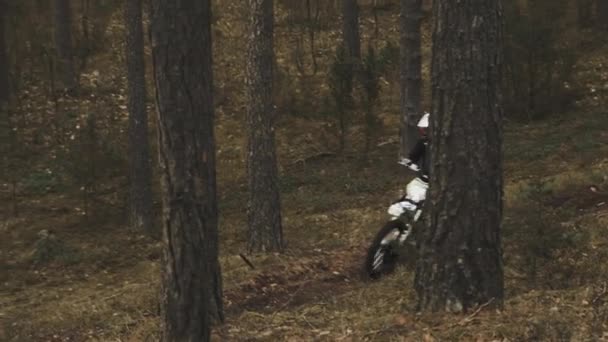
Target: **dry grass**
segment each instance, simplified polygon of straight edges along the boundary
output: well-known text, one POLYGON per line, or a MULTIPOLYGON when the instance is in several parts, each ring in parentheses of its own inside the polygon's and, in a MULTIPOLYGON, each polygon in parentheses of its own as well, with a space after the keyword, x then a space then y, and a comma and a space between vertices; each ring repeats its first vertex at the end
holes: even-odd
MULTIPOLYGON (((542 288, 536 290, 522 273, 508 265, 506 270, 508 297, 504 311, 499 313, 483 311, 468 321, 463 317, 417 315, 414 310, 415 296, 411 288, 413 274, 411 266, 400 268, 396 274, 380 282, 361 282, 354 271, 366 244, 384 218, 385 203, 402 183, 388 165, 369 165, 370 172, 383 179, 395 179, 377 188, 357 194, 351 189, 366 182, 366 177, 353 179, 350 187, 326 184, 321 174, 311 174, 311 170, 339 173, 355 164, 356 159, 345 162, 330 159, 301 172, 296 169, 287 174, 302 184, 285 195, 290 199, 285 207, 285 228, 290 247, 285 255, 256 255, 248 257, 257 268, 253 271, 237 256, 243 242, 236 238, 243 228, 236 223, 242 219, 233 214, 223 216, 223 238, 229 240, 221 250, 228 310, 235 310, 217 334, 228 340, 248 340, 265 341, 288 340, 396 341, 445 340, 591 340, 599 338, 606 330, 601 320, 606 317, 606 298, 601 296, 608 257, 603 251, 608 244, 606 232, 608 216, 601 208, 581 212, 571 211, 563 223, 576 225, 590 232, 593 253, 571 265, 579 275, 587 274, 588 283, 555 291, 542 288), (282 278, 287 283, 274 286, 287 290, 272 290, 270 306, 256 306, 255 297, 282 278), (238 308, 246 296, 252 297, 249 308, 238 308), (346 274, 346 279, 326 278, 334 272, 346 274), (323 189, 331 189, 315 200, 308 194, 318 194, 323 189), (326 203, 313 209, 308 206, 316 202, 326 203), (322 261, 329 268, 319 269, 322 261), (269 278, 266 283, 254 280, 269 278)), ((107 226, 109 232, 102 234, 72 232, 65 235, 67 241, 86 250, 84 262, 68 267, 59 265, 48 269, 24 269, 17 273, 22 285, 13 287, 7 300, 2 302, 2 316, 12 339, 46 339, 55 335, 98 341, 121 339, 135 341, 156 340, 157 318, 158 244, 126 236, 107 226), (30 287, 25 284, 27 277, 33 277, 30 287)), ((563 170, 545 175, 553 195, 577 195, 576 191, 605 170, 605 160, 599 160, 585 169, 563 170)), ((519 195, 529 186, 529 181, 507 182, 507 208, 513 208, 526 199, 519 195)), ((13 220, 3 229, 14 236, 34 240, 35 234, 16 233, 30 220, 13 220)), ((392 151, 378 151, 378 159, 391 159, 392 151)), ((9 247, 15 251, 29 244, 26 240, 9 247)), ((59 226, 60 221, 47 221, 59 226)), ((607 184, 594 182, 602 187, 607 184)))

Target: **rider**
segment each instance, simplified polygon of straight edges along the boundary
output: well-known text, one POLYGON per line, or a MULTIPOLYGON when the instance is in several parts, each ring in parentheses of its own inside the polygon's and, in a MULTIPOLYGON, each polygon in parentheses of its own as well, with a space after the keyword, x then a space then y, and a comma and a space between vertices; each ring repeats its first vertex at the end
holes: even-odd
POLYGON ((417 125, 420 135, 420 137, 413 148, 410 152, 407 158, 403 158, 399 163, 415 171, 421 171, 419 175, 406 186, 406 194, 401 202, 393 204, 389 209, 390 215, 398 216, 405 210, 416 210, 418 203, 425 200, 428 187, 429 173, 429 161, 426 152, 429 139, 428 139, 429 113, 425 112, 417 125))
POLYGON ((424 182, 428 183, 429 167, 428 158, 426 158, 426 151, 428 143, 429 112, 425 112, 424 114, 417 124, 419 131, 420 137, 413 148, 410 152, 407 158, 403 158, 399 163, 406 166, 415 171, 422 171, 420 177, 424 182))

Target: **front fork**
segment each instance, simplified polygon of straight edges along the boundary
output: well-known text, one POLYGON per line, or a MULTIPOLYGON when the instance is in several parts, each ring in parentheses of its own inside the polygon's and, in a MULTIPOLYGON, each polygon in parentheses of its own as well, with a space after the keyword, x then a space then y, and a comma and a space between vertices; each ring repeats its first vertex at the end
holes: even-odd
POLYGON ((400 233, 399 238, 398 236, 399 245, 403 245, 403 244, 406 240, 411 234, 412 232, 413 226, 411 223, 407 223, 406 225, 406 229, 400 233))
POLYGON ((400 233, 399 237, 398 238, 399 244, 402 245, 411 234, 413 231, 414 227, 414 223, 417 222, 421 215, 422 211, 421 209, 417 209, 414 215, 413 216, 412 220, 406 223, 406 229, 400 233))

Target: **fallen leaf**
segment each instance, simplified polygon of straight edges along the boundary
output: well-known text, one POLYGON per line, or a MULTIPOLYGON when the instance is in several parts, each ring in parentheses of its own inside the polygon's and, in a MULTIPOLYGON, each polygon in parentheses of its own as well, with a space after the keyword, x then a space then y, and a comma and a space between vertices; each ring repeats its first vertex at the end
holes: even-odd
POLYGON ((394 320, 396 325, 407 325, 410 321, 407 316, 401 315, 397 315, 394 320))
POLYGON ((429 333, 425 333, 423 336, 423 341, 426 342, 434 342, 437 340, 429 333))

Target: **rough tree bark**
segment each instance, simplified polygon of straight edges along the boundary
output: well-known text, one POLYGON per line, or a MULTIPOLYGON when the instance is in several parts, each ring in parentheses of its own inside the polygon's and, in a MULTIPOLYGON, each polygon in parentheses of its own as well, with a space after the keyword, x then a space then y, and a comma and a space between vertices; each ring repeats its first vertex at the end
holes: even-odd
MULTIPOLYGON (((346 61, 350 69, 351 82, 350 80, 351 88, 348 92, 352 92, 352 78, 357 71, 357 67, 359 64, 361 59, 361 55, 359 25, 359 9, 357 0, 342 0, 343 29, 342 34, 343 45, 345 49, 347 59, 346 61)), ((343 150, 345 146, 341 145, 341 149, 343 150)))
POLYGON ((608 30, 608 1, 604 0, 596 0, 596 10, 597 12, 596 17, 596 21, 600 29, 604 30, 608 30))
POLYGON ((9 69, 7 53, 6 35, 5 31, 6 25, 6 16, 7 6, 5 0, 0 0, 0 109, 4 108, 8 103, 10 94, 9 85, 9 69))
POLYGON ((430 193, 426 214, 427 229, 423 233, 415 283, 421 310, 443 310, 459 312, 489 301, 500 305, 503 297, 503 270, 500 232, 502 211, 502 166, 503 118, 500 87, 502 59, 502 9, 500 0, 435 0, 434 5, 434 28, 432 70, 433 110, 431 117, 431 168, 430 193))
POLYGON ((9 70, 7 54, 7 47, 5 34, 6 16, 7 7, 6 6, 5 0, 0 0, 0 153, 2 156, 0 159, 1 165, 0 176, 5 177, 8 170, 8 158, 10 142, 10 137, 12 133, 10 126, 9 105, 10 92, 9 85, 9 70))
POLYGON ((594 0, 577 0, 578 8, 578 22, 579 28, 588 28, 593 26, 594 19, 593 14, 594 0))
POLYGON ((57 60, 57 67, 62 83, 63 88, 71 91, 75 89, 77 84, 74 66, 72 35, 72 14, 69 0, 54 0, 54 5, 55 45, 57 60))
MULTIPOLYGON (((79 49, 80 61, 79 70, 79 74, 83 72, 86 68, 88 64, 88 61, 91 51, 90 33, 89 26, 90 18, 89 20, 90 12, 90 0, 81 0, 81 20, 80 24, 81 28, 81 41, 79 49)), ((129 20, 126 20, 128 26, 129 24, 129 20)))
POLYGON ((360 47, 359 20, 359 10, 357 0, 342 0, 343 28, 343 41, 348 56, 356 61, 360 60, 361 56, 360 47))
POLYGON ((422 0, 401 0, 400 15, 400 107, 401 111, 400 142, 400 158, 406 157, 416 142, 417 138, 417 132, 416 125, 421 116, 421 30, 422 8, 422 0))
POLYGON ((126 51, 128 86, 129 132, 130 187, 130 212, 131 226, 136 229, 145 231, 149 234, 153 234, 151 176, 151 169, 149 157, 148 128, 148 116, 146 108, 146 93, 142 12, 142 0, 127 0, 125 4, 126 40, 126 51))
POLYGON ((164 341, 210 341, 210 324, 213 318, 223 320, 221 277, 218 255, 218 217, 217 213, 214 128, 214 112, 212 90, 211 7, 210 0, 152 0, 151 29, 153 62, 156 87, 156 99, 159 127, 159 146, 163 191, 163 243, 164 247, 162 311, 164 341))
POLYGON ((274 12, 272 0, 249 0, 250 14, 249 40, 247 55, 247 114, 248 136, 248 155, 247 159, 249 192, 248 211, 248 251, 281 251, 283 246, 280 196, 279 192, 277 163, 274 134, 275 113, 272 96, 273 92, 273 56, 274 52, 273 41, 274 12))

